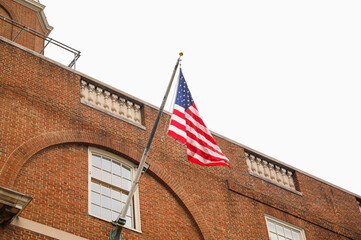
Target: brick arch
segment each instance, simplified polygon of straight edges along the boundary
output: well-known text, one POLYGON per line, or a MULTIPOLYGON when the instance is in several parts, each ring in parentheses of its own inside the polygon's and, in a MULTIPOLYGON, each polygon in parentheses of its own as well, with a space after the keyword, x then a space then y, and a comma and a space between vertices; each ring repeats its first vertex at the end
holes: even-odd
MULTIPOLYGON (((2 36, 12 40, 13 36, 13 30, 14 30, 12 25, 4 21, 0 20, 0 36, 2 36)), ((3 3, 0 3, 0 14, 3 15, 8 18, 14 20, 13 15, 14 17, 13 11, 3 3)))
POLYGON ((28 159, 41 150, 54 145, 66 143, 85 143, 93 145, 100 146, 119 152, 139 162, 141 156, 141 152, 137 151, 137 147, 134 146, 125 139, 121 142, 114 143, 111 138, 101 134, 87 131, 76 131, 68 130, 70 131, 49 132, 39 135, 23 143, 13 151, 4 164, 0 172, 0 185, 8 187, 12 187, 14 184, 19 172, 28 159))
POLYGON ((186 194, 183 187, 163 169, 158 165, 152 165, 150 169, 148 170, 155 174, 155 177, 163 183, 171 193, 173 193, 184 206, 191 216, 195 222, 204 239, 209 240, 215 239, 214 238, 203 215, 199 210, 196 204, 188 194, 186 194))
MULTIPOLYGON (((68 131, 50 132, 42 134, 25 142, 13 151, 4 164, 0 172, 0 185, 10 188, 14 185, 16 179, 23 165, 35 154, 45 148, 55 145, 66 143, 84 143, 107 148, 127 156, 131 158, 139 163, 142 155, 142 150, 134 146, 125 139, 120 142, 115 142, 105 135, 101 135, 97 133, 86 131, 74 131, 70 130, 68 131)), ((163 169, 157 165, 152 165, 152 167, 147 171, 163 183, 167 188, 181 203, 194 221, 204 239, 214 239, 205 219, 195 203, 185 192, 182 186, 177 182, 163 169)))
POLYGON ((16 21, 16 19, 14 17, 15 14, 14 13, 10 7, 5 3, 0 3, 0 8, 4 10, 3 11, 9 16, 4 16, 9 18, 16 21))

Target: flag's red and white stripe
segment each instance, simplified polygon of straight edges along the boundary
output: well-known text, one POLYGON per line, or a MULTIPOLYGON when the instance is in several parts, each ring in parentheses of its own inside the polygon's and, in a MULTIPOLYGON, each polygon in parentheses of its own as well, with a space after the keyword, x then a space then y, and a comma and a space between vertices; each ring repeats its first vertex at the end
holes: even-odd
POLYGON ((186 110, 177 104, 174 105, 174 108, 169 129, 168 134, 176 139, 181 142, 187 145, 187 150, 188 160, 194 163, 211 166, 214 165, 223 165, 228 166, 229 159, 224 155, 212 136, 210 132, 202 120, 196 107, 194 103, 186 110))

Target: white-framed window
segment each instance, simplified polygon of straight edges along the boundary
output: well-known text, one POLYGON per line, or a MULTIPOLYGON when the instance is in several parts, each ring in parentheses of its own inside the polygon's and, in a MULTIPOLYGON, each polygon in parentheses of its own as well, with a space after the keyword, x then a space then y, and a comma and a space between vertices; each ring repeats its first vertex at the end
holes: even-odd
MULTIPOLYGON (((125 204, 132 184, 132 180, 136 171, 136 165, 119 156, 116 155, 97 148, 89 147, 89 214, 93 216, 110 222, 116 220, 125 204)), ((139 193, 137 189, 126 215, 126 223, 125 227, 138 231, 140 231, 139 193)))
POLYGON ((288 223, 268 215, 265 216, 266 219, 267 227, 269 235, 269 239, 272 240, 306 240, 305 234, 303 229, 294 225, 288 223))

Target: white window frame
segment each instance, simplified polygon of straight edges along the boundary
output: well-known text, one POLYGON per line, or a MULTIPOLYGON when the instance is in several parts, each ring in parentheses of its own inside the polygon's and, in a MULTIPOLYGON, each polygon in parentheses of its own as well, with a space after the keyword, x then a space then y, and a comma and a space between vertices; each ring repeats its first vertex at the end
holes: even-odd
MULTIPOLYGON (((89 147, 88 150, 88 206, 88 214, 96 218, 101 219, 105 221, 110 222, 109 220, 93 214, 91 212, 91 196, 92 188, 91 190, 92 176, 92 155, 94 154, 109 158, 113 161, 115 161, 125 165, 131 169, 131 180, 133 181, 135 174, 137 170, 137 165, 121 157, 109 152, 93 147, 89 147)), ((133 213, 135 227, 131 227, 123 226, 126 228, 133 230, 137 232, 141 232, 140 208, 139 199, 139 191, 138 186, 133 197, 133 213)), ((105 184, 119 188, 119 187, 108 183, 105 184)), ((98 182, 102 182, 97 179, 96 180, 98 182)))
POLYGON ((269 239, 271 239, 269 225, 268 227, 268 222, 271 222, 275 224, 280 225, 283 227, 285 227, 299 233, 301 238, 300 240, 306 240, 306 238, 305 234, 304 229, 279 219, 269 215, 265 215, 267 230, 269 235, 269 239))

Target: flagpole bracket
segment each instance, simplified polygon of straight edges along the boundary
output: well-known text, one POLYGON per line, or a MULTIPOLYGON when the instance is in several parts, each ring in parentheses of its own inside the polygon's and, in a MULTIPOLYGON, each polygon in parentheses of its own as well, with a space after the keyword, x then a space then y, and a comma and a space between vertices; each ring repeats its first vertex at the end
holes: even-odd
POLYGON ((145 163, 142 170, 142 174, 146 174, 144 173, 149 169, 150 165, 149 163, 145 162, 145 163))
POLYGON ((117 219, 116 221, 112 221, 112 225, 117 226, 123 227, 126 223, 126 219, 122 218, 117 219))

